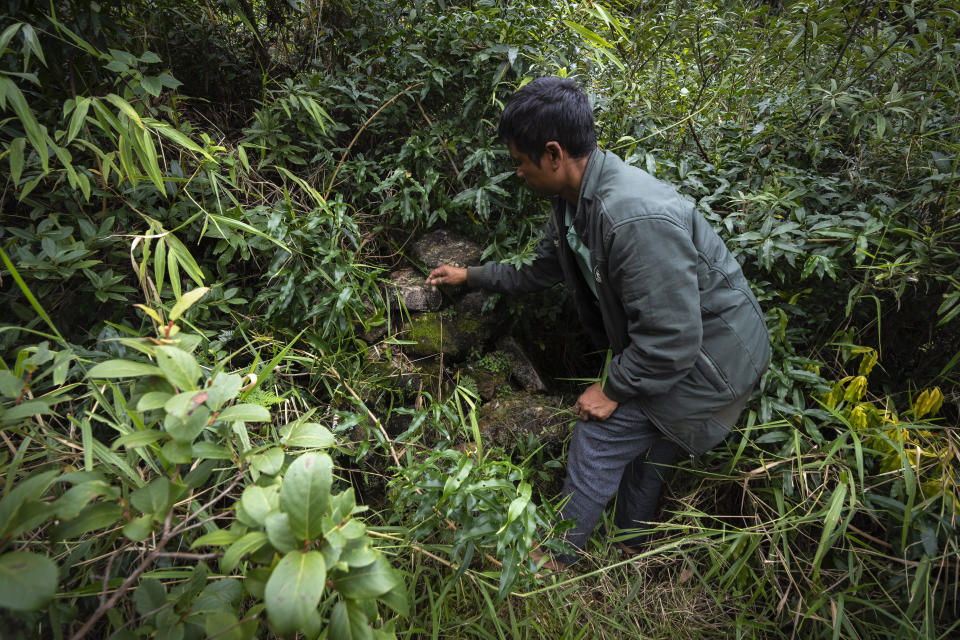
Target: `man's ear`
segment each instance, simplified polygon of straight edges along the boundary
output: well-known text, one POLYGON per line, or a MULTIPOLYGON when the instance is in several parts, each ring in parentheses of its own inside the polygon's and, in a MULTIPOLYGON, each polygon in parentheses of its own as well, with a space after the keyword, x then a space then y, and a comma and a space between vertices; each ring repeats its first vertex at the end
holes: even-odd
POLYGON ((548 141, 545 146, 545 150, 544 157, 548 159, 552 166, 558 167, 562 160, 565 152, 558 142, 554 141, 548 141))

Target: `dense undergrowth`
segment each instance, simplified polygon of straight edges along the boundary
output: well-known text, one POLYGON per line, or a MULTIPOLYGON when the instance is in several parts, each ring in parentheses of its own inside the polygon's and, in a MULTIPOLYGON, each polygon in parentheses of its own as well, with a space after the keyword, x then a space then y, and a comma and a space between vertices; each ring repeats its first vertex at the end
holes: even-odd
MULTIPOLYGON (((252 637, 301 631, 308 637, 661 637, 946 638, 958 632, 958 365, 960 361, 960 79, 960 17, 952 2, 679 2, 619 3, 375 2, 9 2, 0 11, 0 163, 4 167, 0 240, 0 627, 11 637, 252 637), (574 75, 591 91, 603 144, 694 198, 740 260, 768 317, 774 360, 738 430, 717 450, 678 466, 649 549, 638 560, 621 559, 601 534, 572 573, 536 579, 526 554, 549 523, 564 452, 532 442, 508 451, 479 442, 471 390, 450 380, 438 393, 409 392, 370 353, 405 359, 399 325, 382 299, 382 275, 406 258, 411 237, 441 224, 483 241, 485 257, 520 265, 532 258, 544 209, 515 180, 505 151, 492 135, 503 101, 526 78, 544 74, 574 75), (384 325, 387 333, 374 348, 360 337, 384 325)), ((536 359, 556 362, 569 333, 559 307, 499 301, 536 359)))

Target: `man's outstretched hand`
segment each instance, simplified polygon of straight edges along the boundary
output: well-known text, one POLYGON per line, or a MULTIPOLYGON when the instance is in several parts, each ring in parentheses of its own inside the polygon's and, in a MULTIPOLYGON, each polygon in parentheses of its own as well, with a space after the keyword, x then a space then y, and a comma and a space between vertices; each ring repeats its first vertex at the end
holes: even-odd
POLYGON ((428 276, 426 280, 426 284, 431 286, 444 285, 456 286, 464 284, 467 278, 467 269, 448 265, 442 265, 432 271, 428 276))
POLYGON ((607 397, 603 391, 600 382, 596 382, 588 387, 578 399, 574 405, 574 410, 582 420, 589 420, 602 421, 607 419, 614 411, 619 404, 607 397))

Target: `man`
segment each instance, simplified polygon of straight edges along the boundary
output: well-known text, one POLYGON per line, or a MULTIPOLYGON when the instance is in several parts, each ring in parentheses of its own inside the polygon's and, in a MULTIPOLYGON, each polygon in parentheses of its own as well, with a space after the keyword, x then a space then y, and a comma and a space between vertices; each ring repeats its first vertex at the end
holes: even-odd
MULTIPOLYGON (((552 212, 534 262, 520 269, 495 262, 465 269, 444 265, 430 272, 427 285, 466 285, 506 293, 532 292, 564 282, 575 301, 584 328, 599 346, 612 352, 602 380, 589 386, 573 405, 578 419, 569 449, 562 518, 577 521, 565 539, 582 551, 609 500, 617 495, 614 522, 619 529, 638 529, 654 521, 666 465, 672 464, 680 450, 696 456, 721 442, 737 419, 768 362, 771 351, 763 315, 736 260, 702 216, 674 188, 596 147, 593 114, 585 95, 572 80, 548 77, 534 80, 516 92, 501 115, 498 132, 517 165, 517 173, 535 193, 551 200, 552 212)), ((547 569, 561 568, 575 557, 559 556, 546 560, 547 569)), ((620 543, 627 553, 633 553, 644 538, 637 536, 620 543)))

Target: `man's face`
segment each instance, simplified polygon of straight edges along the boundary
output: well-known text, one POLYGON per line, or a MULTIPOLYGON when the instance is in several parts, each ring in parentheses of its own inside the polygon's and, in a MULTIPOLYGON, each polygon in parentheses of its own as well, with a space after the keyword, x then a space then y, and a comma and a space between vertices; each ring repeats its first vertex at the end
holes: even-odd
POLYGON ((541 158, 539 167, 530 156, 518 150, 513 141, 509 139, 508 144, 509 152, 517 167, 516 172, 518 177, 523 178, 530 189, 542 197, 550 197, 558 194, 560 190, 557 172, 550 161, 549 153, 544 153, 541 158))

